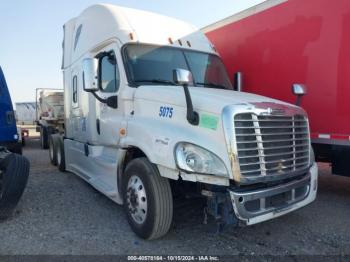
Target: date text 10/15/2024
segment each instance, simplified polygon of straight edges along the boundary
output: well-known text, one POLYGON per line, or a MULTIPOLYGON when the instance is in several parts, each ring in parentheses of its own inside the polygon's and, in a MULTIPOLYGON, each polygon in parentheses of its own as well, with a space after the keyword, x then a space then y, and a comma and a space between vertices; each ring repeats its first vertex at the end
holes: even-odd
POLYGON ((220 261, 220 260, 219 256, 208 256, 204 255, 198 256, 190 256, 168 255, 166 256, 128 256, 127 259, 129 261, 220 261))

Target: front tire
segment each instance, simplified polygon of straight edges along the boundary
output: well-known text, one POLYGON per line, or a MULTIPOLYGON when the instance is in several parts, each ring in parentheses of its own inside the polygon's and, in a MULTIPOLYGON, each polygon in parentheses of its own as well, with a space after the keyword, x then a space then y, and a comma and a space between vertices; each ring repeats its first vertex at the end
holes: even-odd
POLYGON ((24 157, 17 154, 9 154, 8 156, 0 161, 0 219, 2 220, 8 218, 12 213, 21 197, 26 186, 29 174, 29 169, 30 165, 28 160, 24 157))
POLYGON ((173 199, 169 181, 165 178, 161 177, 156 166, 151 163, 145 158, 138 158, 129 162, 126 168, 123 180, 123 189, 124 207, 127 214, 127 218, 130 225, 134 232, 140 237, 146 239, 155 239, 164 236, 169 230, 172 222, 173 212, 173 199))

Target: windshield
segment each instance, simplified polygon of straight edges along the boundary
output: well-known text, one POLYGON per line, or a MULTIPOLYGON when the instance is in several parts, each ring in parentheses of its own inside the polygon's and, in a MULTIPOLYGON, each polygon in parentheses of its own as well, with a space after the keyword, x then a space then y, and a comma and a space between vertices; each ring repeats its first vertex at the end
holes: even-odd
POLYGON ((211 54, 187 50, 176 48, 145 45, 128 45, 125 50, 126 63, 129 75, 129 82, 136 84, 134 85, 149 84, 165 84, 174 85, 173 78, 173 70, 179 68, 191 71, 193 76, 193 82, 191 85, 202 87, 211 88, 232 89, 232 86, 227 75, 225 68, 221 60, 218 56, 211 54))

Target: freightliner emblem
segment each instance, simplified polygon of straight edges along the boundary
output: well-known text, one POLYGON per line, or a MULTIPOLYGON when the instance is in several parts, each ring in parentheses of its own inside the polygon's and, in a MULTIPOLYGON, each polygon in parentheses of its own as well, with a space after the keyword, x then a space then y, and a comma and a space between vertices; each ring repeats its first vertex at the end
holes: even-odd
POLYGON ((275 115, 283 115, 285 114, 285 110, 280 108, 269 108, 271 107, 267 108, 267 110, 268 114, 275 115))

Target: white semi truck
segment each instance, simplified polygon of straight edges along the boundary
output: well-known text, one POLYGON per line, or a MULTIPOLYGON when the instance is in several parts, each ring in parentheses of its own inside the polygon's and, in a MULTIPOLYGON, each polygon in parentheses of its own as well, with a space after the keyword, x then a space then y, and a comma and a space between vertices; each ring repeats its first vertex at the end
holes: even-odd
POLYGON ((308 117, 304 110, 294 105, 252 94, 234 91, 220 58, 214 47, 203 34, 194 27, 182 21, 152 13, 117 6, 100 4, 90 7, 64 25, 63 60, 65 123, 64 135, 55 134, 51 136, 50 158, 61 169, 78 175, 115 202, 124 205, 129 224, 138 236, 148 239, 158 238, 167 233, 172 223, 173 211, 173 194, 178 187, 187 187, 207 199, 206 211, 220 222, 247 225, 251 225, 286 214, 312 202, 316 196, 318 171, 310 144, 308 117))

